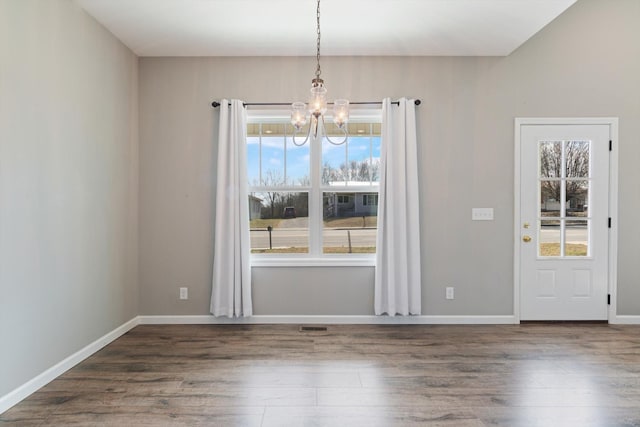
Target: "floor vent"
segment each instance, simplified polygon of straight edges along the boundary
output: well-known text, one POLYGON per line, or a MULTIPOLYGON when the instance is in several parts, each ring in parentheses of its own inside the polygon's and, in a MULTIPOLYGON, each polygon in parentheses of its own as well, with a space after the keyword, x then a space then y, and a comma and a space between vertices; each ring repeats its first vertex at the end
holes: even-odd
POLYGON ((302 332, 325 332, 327 331, 327 327, 325 326, 300 326, 299 331, 302 332))

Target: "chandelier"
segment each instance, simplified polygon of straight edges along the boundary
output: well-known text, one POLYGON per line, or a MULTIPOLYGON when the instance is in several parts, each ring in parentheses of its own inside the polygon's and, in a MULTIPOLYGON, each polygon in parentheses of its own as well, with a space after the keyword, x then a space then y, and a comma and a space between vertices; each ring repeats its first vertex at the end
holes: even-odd
POLYGON ((336 99, 333 103, 333 122, 344 135, 342 141, 335 141, 331 140, 325 129, 324 118, 328 104, 326 98, 327 90, 321 77, 320 56, 320 42, 321 38, 320 23, 320 0, 317 0, 317 12, 316 16, 317 24, 317 51, 316 55, 317 65, 310 92, 310 96, 308 106, 303 102, 294 102, 291 107, 291 122, 294 128, 293 143, 297 146, 302 146, 308 141, 312 133, 315 138, 324 131, 325 138, 331 143, 335 145, 339 145, 343 144, 347 141, 348 135, 346 124, 348 123, 349 115, 349 101, 345 99, 336 99), (308 123, 307 111, 310 113, 309 118, 311 122, 305 139, 299 143, 297 138, 302 128, 308 123))

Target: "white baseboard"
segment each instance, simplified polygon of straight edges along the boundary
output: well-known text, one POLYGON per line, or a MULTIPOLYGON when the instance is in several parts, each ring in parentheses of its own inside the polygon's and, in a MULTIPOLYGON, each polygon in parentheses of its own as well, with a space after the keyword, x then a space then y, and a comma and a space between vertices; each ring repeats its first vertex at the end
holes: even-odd
POLYGON ((625 324, 636 325, 640 324, 640 316, 636 315, 617 315, 610 319, 609 323, 614 324, 625 324))
POLYGON ((73 367, 118 338, 139 324, 139 318, 136 317, 101 337, 65 359, 43 372, 34 378, 5 395, 0 397, 0 414, 4 412, 50 382, 68 370, 73 367))
POLYGON ((514 324, 518 323, 514 315, 483 316, 397 316, 393 317, 368 315, 339 316, 325 315, 256 315, 251 317, 239 318, 215 317, 211 315, 185 315, 163 316, 143 315, 138 317, 140 324, 514 324))

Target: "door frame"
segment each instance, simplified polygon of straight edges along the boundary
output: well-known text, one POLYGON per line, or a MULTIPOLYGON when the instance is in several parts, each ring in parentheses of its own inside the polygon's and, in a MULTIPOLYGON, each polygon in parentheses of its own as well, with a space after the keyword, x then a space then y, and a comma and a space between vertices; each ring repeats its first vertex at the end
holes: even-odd
POLYGON ((611 221, 608 237, 608 282, 607 287, 610 300, 607 311, 608 323, 615 323, 617 308, 617 259, 618 237, 618 118, 610 117, 603 117, 585 118, 515 118, 514 135, 515 146, 514 161, 514 275, 514 323, 520 323, 520 293, 521 289, 520 276, 521 271, 520 260, 520 250, 521 194, 520 190, 521 180, 521 127, 527 125, 608 125, 610 130, 611 149, 609 159, 609 185, 608 210, 611 221))

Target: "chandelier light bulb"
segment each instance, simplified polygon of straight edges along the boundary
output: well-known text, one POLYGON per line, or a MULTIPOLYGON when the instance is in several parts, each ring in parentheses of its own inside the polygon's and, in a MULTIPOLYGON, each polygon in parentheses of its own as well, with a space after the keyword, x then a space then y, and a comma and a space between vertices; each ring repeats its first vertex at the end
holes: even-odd
POLYGON ((322 83, 317 84, 314 80, 314 84, 310 90, 309 108, 309 112, 315 116, 316 118, 320 116, 325 114, 327 109, 327 103, 326 98, 327 90, 322 83))
POLYGON ((291 123, 297 131, 306 125, 307 121, 306 112, 306 105, 302 102, 295 102, 292 104, 291 117, 291 123))
POLYGON ((349 101, 345 99, 337 99, 334 101, 333 116, 333 121, 341 130, 349 120, 349 101))

